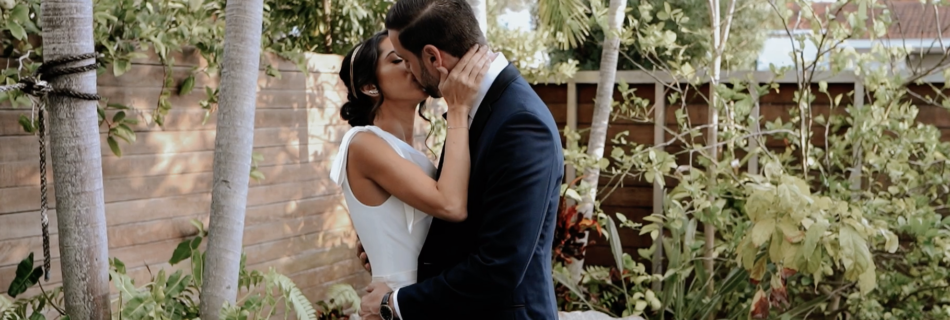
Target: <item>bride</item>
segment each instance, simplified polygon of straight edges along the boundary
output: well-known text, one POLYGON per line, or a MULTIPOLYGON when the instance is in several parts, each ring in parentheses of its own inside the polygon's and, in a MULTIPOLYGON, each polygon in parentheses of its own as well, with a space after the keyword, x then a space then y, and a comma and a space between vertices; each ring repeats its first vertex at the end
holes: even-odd
POLYGON ((468 117, 483 78, 495 55, 488 52, 487 48, 477 46, 468 52, 450 73, 440 69, 442 79, 440 89, 448 106, 444 164, 440 177, 436 181, 436 168, 424 154, 412 147, 413 130, 417 107, 421 116, 427 94, 414 78, 404 60, 396 54, 387 32, 383 31, 360 43, 344 57, 340 77, 348 89, 347 102, 341 107, 341 116, 353 126, 344 136, 337 156, 332 165, 330 178, 342 188, 354 227, 367 255, 373 258, 372 274, 374 282, 384 282, 394 289, 416 283, 417 261, 433 217, 452 222, 464 221, 467 217, 467 197, 470 168, 468 117))

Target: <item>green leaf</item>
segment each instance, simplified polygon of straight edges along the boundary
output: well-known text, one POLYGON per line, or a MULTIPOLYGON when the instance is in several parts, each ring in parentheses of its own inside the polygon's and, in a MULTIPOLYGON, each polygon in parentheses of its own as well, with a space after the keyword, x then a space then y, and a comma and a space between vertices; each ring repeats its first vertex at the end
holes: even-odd
POLYGON ((149 304, 147 300, 146 296, 140 295, 134 297, 127 301, 124 307, 121 312, 122 316, 126 318, 135 319, 144 319, 148 318, 148 312, 147 308, 149 304))
POLYGON ((199 247, 203 239, 201 236, 198 236, 191 240, 190 246, 192 250, 197 250, 199 247))
POLYGON ((118 136, 129 143, 134 143, 136 140, 136 136, 134 132, 128 125, 123 123, 124 124, 120 124, 116 127, 118 136))
POLYGON ((16 270, 14 279, 7 290, 7 294, 14 298, 18 295, 23 293, 29 288, 36 284, 43 273, 42 268, 40 267, 33 268, 33 264, 34 256, 32 252, 19 263, 16 270))
POLYGON ((281 79, 282 76, 279 70, 271 65, 266 66, 266 74, 271 77, 278 78, 276 79, 281 79))
POLYGON ((36 312, 36 311, 32 313, 29 319, 32 320, 46 320, 46 318, 43 314, 42 312, 36 312))
POLYGON ((7 20, 7 27, 10 31, 12 36, 18 40, 22 40, 26 39, 27 35, 25 29, 18 23, 13 20, 7 20))
POLYGON ((117 142, 114 137, 110 136, 107 138, 107 142, 111 150, 117 157, 121 157, 122 155, 121 149, 119 147, 117 142))
POLYGON ((114 267, 118 273, 125 274, 126 272, 126 267, 124 263, 120 260, 117 258, 112 258, 112 263, 114 267))
POLYGON ((126 117, 126 113, 123 111, 118 111, 114 116, 111 122, 118 123, 125 119, 126 117))
POLYGON ((762 280, 767 269, 767 259, 764 255, 756 261, 750 273, 750 277, 758 281, 762 280))
POLYGON ((182 261, 191 257, 192 253, 191 240, 185 240, 180 243, 174 251, 169 261, 169 265, 174 265, 182 261))
POLYGON ((36 132, 38 128, 34 127, 34 123, 25 115, 20 115, 19 118, 19 123, 22 127, 25 132, 30 133, 34 133, 36 132))
POLYGON ((785 241, 782 233, 780 230, 773 233, 768 249, 768 253, 770 258, 773 262, 778 262, 783 261, 784 255, 782 251, 782 246, 785 241))
POLYGON ((758 247, 765 243, 772 235, 775 230, 776 223, 775 219, 763 219, 753 225, 752 234, 752 242, 754 246, 758 247))
POLYGON ((195 226, 198 231, 199 236, 203 236, 204 234, 204 227, 202 221, 201 221, 197 219, 192 219, 190 222, 191 224, 195 226))
POLYGON ((195 85, 195 79, 194 75, 191 75, 185 79, 182 84, 179 90, 179 95, 182 96, 189 94, 193 89, 195 85))
POLYGON ((829 223, 825 219, 821 219, 812 224, 811 226, 806 232, 804 241, 802 249, 802 255, 807 258, 812 256, 813 252, 817 246, 821 237, 827 229, 829 227, 829 223))
POLYGON ((20 23, 26 23, 30 21, 29 14, 29 10, 28 5, 24 3, 20 3, 15 6, 11 12, 11 18, 16 21, 20 23))
POLYGON ((890 253, 896 252, 899 247, 899 241, 898 236, 889 230, 884 230, 885 242, 885 250, 890 253))
POLYGON ((128 71, 131 67, 131 63, 129 60, 125 59, 116 59, 113 63, 113 67, 114 77, 118 77, 122 75, 128 71))
POLYGON ((863 273, 859 277, 858 286, 862 295, 866 295, 876 288, 876 267, 872 263, 869 268, 863 273))
POLYGON ((868 269, 869 266, 873 266, 869 249, 864 238, 850 225, 846 225, 841 227, 839 235, 840 255, 840 259, 846 270, 845 274, 845 278, 849 280, 855 280, 868 269))
POLYGON ((608 227, 608 241, 610 241, 610 247, 618 270, 623 270, 623 257, 622 246, 618 230, 614 221, 610 218, 607 219, 608 227))

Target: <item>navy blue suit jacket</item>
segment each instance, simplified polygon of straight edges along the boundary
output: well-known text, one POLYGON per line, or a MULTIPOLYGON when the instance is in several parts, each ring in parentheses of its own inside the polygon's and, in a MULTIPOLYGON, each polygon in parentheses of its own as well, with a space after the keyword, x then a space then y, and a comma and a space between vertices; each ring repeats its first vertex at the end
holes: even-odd
POLYGON ((471 172, 468 201, 468 219, 461 223, 451 223, 436 219, 432 224, 419 258, 418 283, 398 290, 398 303, 403 320, 447 319, 557 319, 557 309, 552 280, 552 247, 560 189, 564 168, 560 135, 549 109, 512 65, 508 65, 494 81, 477 111, 470 130, 471 172))

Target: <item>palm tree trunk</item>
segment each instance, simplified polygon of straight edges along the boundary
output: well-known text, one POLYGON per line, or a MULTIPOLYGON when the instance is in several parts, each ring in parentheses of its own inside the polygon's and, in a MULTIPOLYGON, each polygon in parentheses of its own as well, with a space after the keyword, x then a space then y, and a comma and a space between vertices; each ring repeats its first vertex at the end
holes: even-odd
POLYGON ((259 72, 263 8, 263 0, 227 0, 226 12, 225 45, 222 66, 221 88, 216 131, 211 214, 202 288, 200 295, 200 311, 202 319, 216 320, 225 302, 233 304, 237 295, 239 270, 242 251, 243 233, 252 156, 257 84, 259 72))
MULTIPOLYGON (((48 100, 50 148, 54 179, 57 214, 66 311, 72 319, 111 320, 109 294, 108 249, 103 188, 102 165, 96 101, 82 100, 52 94, 48 100)), ((44 60, 48 61, 74 55, 94 53, 93 32, 93 4, 91 0, 44 0, 41 6, 42 37, 44 60)), ((96 93, 96 72, 84 72, 56 77, 51 83, 54 88, 69 89, 91 94, 96 93)), ((86 65, 93 61, 87 60, 72 63, 86 65)))
MULTIPOLYGON (((608 14, 608 31, 605 35, 600 67, 600 77, 595 98, 595 104, 587 151, 590 156, 598 160, 602 158, 604 153, 608 125, 612 108, 613 98, 620 44, 619 31, 622 26, 627 0, 610 0, 608 14)), ((583 181, 591 187, 589 191, 582 196, 582 201, 579 208, 584 217, 589 218, 593 217, 594 205, 599 179, 600 169, 596 167, 585 169, 583 181)), ((578 279, 583 270, 584 260, 573 260, 568 267, 574 279, 578 279)), ((581 242, 585 245, 589 234, 585 234, 581 242)))
POLYGON ((468 0, 468 2, 472 8, 474 12, 480 28, 484 36, 487 38, 487 0, 468 0))

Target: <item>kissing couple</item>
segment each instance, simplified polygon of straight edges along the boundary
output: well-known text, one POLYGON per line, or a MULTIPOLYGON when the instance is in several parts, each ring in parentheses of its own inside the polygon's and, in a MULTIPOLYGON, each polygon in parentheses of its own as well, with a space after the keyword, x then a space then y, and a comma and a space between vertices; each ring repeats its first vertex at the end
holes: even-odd
POLYGON ((345 56, 339 76, 348 90, 346 103, 341 107, 341 117, 354 127, 345 134, 331 169, 331 179, 341 186, 360 244, 358 254, 373 277, 360 306, 359 317, 366 320, 483 319, 558 319, 552 276, 552 245, 564 165, 560 136, 550 111, 513 65, 502 55, 490 51, 471 7, 463 0, 399 0, 390 8, 385 20, 386 29, 359 44, 345 56), (414 120, 423 113, 426 98, 443 98, 448 107, 446 139, 438 168, 421 152, 412 147, 414 120))

